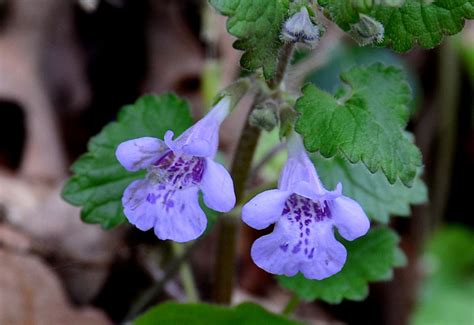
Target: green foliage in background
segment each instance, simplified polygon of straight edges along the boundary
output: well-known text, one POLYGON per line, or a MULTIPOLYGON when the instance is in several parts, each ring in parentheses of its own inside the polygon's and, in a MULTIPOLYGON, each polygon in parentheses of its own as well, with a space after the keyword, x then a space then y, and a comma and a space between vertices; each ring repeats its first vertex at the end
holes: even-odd
POLYGON ((176 324, 209 325, 209 324, 222 325, 242 324, 249 325, 261 325, 265 324, 280 325, 297 325, 302 323, 297 322, 269 312, 258 305, 250 303, 243 303, 234 307, 228 307, 205 304, 182 304, 171 302, 167 302, 151 309, 133 322, 134 325, 176 324))
POLYGON ((420 302, 415 311, 412 321, 413 325, 444 324, 470 325, 474 323, 474 311, 473 307, 474 297, 474 232, 464 226, 448 226, 438 231, 428 243, 421 269, 426 276, 421 288, 420 302))

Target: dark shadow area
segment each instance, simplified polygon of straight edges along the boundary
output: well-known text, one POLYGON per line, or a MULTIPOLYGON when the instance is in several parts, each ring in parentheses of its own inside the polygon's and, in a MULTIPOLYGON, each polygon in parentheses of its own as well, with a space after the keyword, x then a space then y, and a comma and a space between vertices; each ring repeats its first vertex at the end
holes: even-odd
POLYGON ((25 115, 21 106, 17 102, 6 100, 0 100, 0 110, 2 117, 0 124, 0 165, 4 166, 14 171, 20 167, 21 160, 26 137, 25 120, 25 115))

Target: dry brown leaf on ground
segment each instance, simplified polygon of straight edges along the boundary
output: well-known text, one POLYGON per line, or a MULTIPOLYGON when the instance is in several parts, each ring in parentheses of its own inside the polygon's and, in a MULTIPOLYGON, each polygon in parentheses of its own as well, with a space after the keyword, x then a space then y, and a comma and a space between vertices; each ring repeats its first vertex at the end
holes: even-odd
POLYGON ((104 314, 99 311, 90 308, 78 310, 73 309, 67 301, 59 281, 54 273, 38 258, 32 255, 14 253, 0 248, 0 324, 10 324, 14 325, 29 324, 45 325, 66 324, 80 324, 97 325, 110 323, 104 314))
POLYGON ((87 303, 94 298, 102 287, 109 273, 111 265, 114 259, 121 251, 122 229, 107 232, 95 225, 89 225, 82 222, 79 215, 80 209, 72 206, 63 201, 60 196, 61 184, 52 185, 39 182, 34 182, 0 173, 0 205, 3 209, 7 223, 11 225, 25 236, 24 240, 33 242, 22 246, 34 245, 34 251, 52 260, 56 271, 62 278, 68 291, 76 302, 87 303))

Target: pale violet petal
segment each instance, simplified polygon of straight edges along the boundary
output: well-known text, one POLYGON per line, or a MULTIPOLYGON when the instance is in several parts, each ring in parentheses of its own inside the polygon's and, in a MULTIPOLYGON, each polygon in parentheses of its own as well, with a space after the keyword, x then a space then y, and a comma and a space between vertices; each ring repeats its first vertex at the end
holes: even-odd
MULTIPOLYGON (((195 125, 194 125, 175 140, 173 140, 174 133, 169 129, 165 134, 164 141, 169 148, 175 152, 181 152, 191 156, 204 157, 210 157, 214 156, 217 149, 218 143, 218 128, 213 128, 215 129, 214 136, 210 136, 201 138, 197 136, 196 132, 194 132, 195 125)), ((212 129, 207 130, 212 134, 212 129)))
POLYGON ((252 247, 251 255, 255 263, 260 267, 270 273, 292 276, 301 271, 304 276, 310 279, 322 279, 330 276, 340 271, 345 262, 347 253, 343 245, 334 238, 334 222, 329 216, 323 217, 321 210, 308 199, 293 194, 287 199, 282 216, 277 222, 272 233, 257 240, 252 247))
POLYGON ((315 201, 324 196, 325 195, 322 195, 316 191, 314 186, 308 182, 306 181, 301 181, 294 183, 292 186, 292 192, 299 195, 310 199, 314 201, 315 201))
POLYGON ((124 192, 122 199, 122 204, 124 208, 124 213, 130 223, 134 225, 139 229, 143 231, 151 229, 154 225, 156 216, 156 212, 147 201, 146 198, 150 191, 149 181, 143 180, 136 180, 129 185, 124 192))
POLYGON ((314 184, 305 181, 301 181, 296 183, 292 186, 293 188, 293 192, 299 195, 310 199, 314 201, 321 200, 332 200, 337 198, 342 195, 342 184, 338 183, 336 187, 333 191, 328 191, 325 189, 319 190, 315 189, 314 184))
POLYGON ((266 228, 277 221, 281 216, 287 199, 291 193, 291 192, 275 189, 262 192, 256 196, 243 206, 242 211, 242 218, 245 223, 251 227, 257 229, 262 229, 266 228))
POLYGON ((151 137, 144 137, 130 140, 121 143, 117 148, 115 153, 117 159, 124 168, 130 171, 137 171, 148 167, 160 158, 160 157, 167 149, 166 145, 161 140, 151 137))
POLYGON ((275 230, 270 234, 257 239, 252 246, 251 251, 251 256, 256 265, 266 271, 273 274, 280 275, 293 276, 297 274, 299 270, 299 258, 292 255, 288 250, 287 245, 288 239, 285 235, 285 232, 275 227, 275 230))
POLYGON ((228 115, 229 115, 231 107, 231 97, 227 96, 224 96, 224 97, 220 99, 203 119, 203 120, 207 118, 211 119, 219 124, 221 124, 228 115))
POLYGON ((194 139, 187 144, 183 145, 182 150, 185 154, 192 156, 201 157, 214 157, 218 147, 217 140, 216 136, 214 143, 209 141, 202 139, 194 139))
POLYGON ((356 201, 344 196, 342 196, 334 200, 330 201, 330 207, 335 226, 336 226, 341 236, 348 240, 353 240, 366 234, 370 227, 370 222, 361 206, 356 201))
POLYGON ((207 158, 202 180, 200 184, 200 189, 202 190, 204 202, 209 208, 221 212, 228 212, 235 206, 236 200, 232 178, 228 172, 221 164, 217 163, 211 159, 207 158))
POLYGON ((344 246, 336 240, 331 229, 324 231, 318 233, 315 239, 316 245, 315 251, 313 259, 308 259, 303 262, 300 270, 306 279, 312 279, 321 280, 331 276, 339 272, 343 267, 345 263, 347 255, 347 252, 344 246))
POLYGON ((210 112, 188 129, 175 140, 172 140, 172 134, 167 137, 165 134, 165 141, 170 148, 174 151, 179 151, 192 156, 203 157, 214 157, 217 151, 219 138, 219 128, 225 117, 229 114, 231 102, 229 97, 224 97, 212 108, 210 112))
POLYGON ((169 239, 178 242, 185 242, 193 240, 197 238, 205 231, 207 223, 207 219, 198 202, 198 187, 192 187, 187 189, 176 191, 168 197, 167 204, 160 200, 156 202, 155 207, 157 211, 157 215, 154 230, 157 237, 164 240, 169 239), (172 205, 169 204, 171 199, 172 205))
POLYGON ((181 151, 189 155, 201 157, 214 157, 215 153, 217 152, 219 135, 218 133, 220 124, 212 123, 214 121, 208 121, 208 123, 203 123, 203 120, 198 122, 176 139, 176 143, 178 143, 181 151))
POLYGON ((326 192, 318 176, 315 168, 313 164, 310 160, 304 147, 300 136, 293 132, 288 138, 287 146, 288 150, 288 159, 280 175, 278 188, 284 190, 289 190, 294 192, 295 186, 301 182, 307 182, 315 193, 320 196, 325 194, 326 192))
POLYGON ((175 152, 179 152, 181 151, 181 147, 177 144, 175 140, 173 140, 174 132, 170 130, 167 130, 164 136, 164 141, 167 147, 173 151, 175 152))

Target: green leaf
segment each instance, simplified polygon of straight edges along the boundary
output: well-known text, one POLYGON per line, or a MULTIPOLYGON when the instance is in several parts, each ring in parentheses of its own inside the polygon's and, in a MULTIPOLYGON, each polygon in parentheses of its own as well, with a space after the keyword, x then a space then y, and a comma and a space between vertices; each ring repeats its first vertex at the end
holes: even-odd
POLYGON ((399 181, 392 185, 380 171, 374 174, 370 173, 362 163, 352 164, 337 156, 331 159, 326 159, 318 155, 312 155, 312 159, 317 169, 318 173, 326 187, 330 189, 335 188, 338 183, 342 182, 344 195, 352 198, 362 205, 363 209, 372 220, 376 220, 380 222, 387 223, 390 216, 410 216, 410 204, 420 204, 426 202, 427 198, 427 190, 425 185, 418 175, 415 179, 413 187, 407 188, 399 181))
POLYGON ((407 51, 417 44, 425 48, 432 48, 438 45, 442 41, 443 35, 452 35, 460 32, 464 25, 464 19, 474 19, 474 0, 436 0, 432 1, 420 0, 404 0, 400 6, 388 6, 380 4, 368 9, 355 7, 353 1, 341 0, 323 0, 318 2, 328 10, 330 16, 343 30, 348 31, 350 28, 350 24, 356 23, 359 19, 359 12, 364 13, 374 18, 384 25, 385 32, 384 45, 392 47, 395 50, 401 52, 407 51))
POLYGON ((263 68, 264 75, 267 80, 272 78, 276 71, 279 51, 282 45, 282 41, 280 37, 281 28, 288 14, 289 6, 289 0, 210 0, 211 5, 223 15, 228 16, 227 26, 228 32, 239 39, 234 43, 234 48, 245 51, 241 59, 241 67, 252 71, 259 68, 263 68))
POLYGON ((418 301, 410 323, 415 325, 432 324, 471 324, 474 318, 472 303, 474 299, 474 256, 474 233, 472 229, 461 225, 449 225, 437 230, 426 246, 426 251, 422 259, 424 274, 418 301))
POLYGON ((98 223, 107 229, 111 228, 125 221, 121 201, 122 194, 127 185, 134 180, 144 177, 145 171, 133 173, 127 171, 120 165, 115 156, 116 147, 125 140, 146 136, 162 138, 167 130, 173 130, 177 136, 192 124, 192 120, 189 114, 189 107, 187 103, 172 94, 165 94, 160 96, 148 95, 142 97, 134 104, 123 107, 119 113, 117 122, 109 123, 98 135, 91 139, 88 145, 88 152, 79 158, 72 166, 73 175, 66 183, 62 192, 63 199, 76 206, 82 206, 81 215, 82 220, 87 223, 98 223))
POLYGON ((281 285, 292 291, 302 299, 308 301, 312 301, 318 299, 331 303, 339 303, 344 299, 360 301, 366 298, 368 294, 368 283, 374 281, 389 280, 393 275, 392 267, 401 266, 404 261, 402 257, 403 253, 398 247, 399 238, 393 231, 387 228, 372 229, 366 236, 352 242, 342 241, 348 252, 348 257, 344 268, 338 273, 331 277, 320 281, 316 280, 309 280, 305 278, 300 274, 293 277, 278 276, 278 281, 281 285))
POLYGON ((201 303, 189 304, 181 304, 173 302, 166 302, 151 309, 136 319, 132 324, 137 325, 172 324, 182 324, 205 325, 211 324, 220 325, 245 324, 252 325, 272 324, 273 325, 296 325, 302 323, 287 319, 282 316, 271 313, 267 311, 258 305, 250 303, 243 303, 234 307, 226 307, 201 303))
POLYGON ((406 186, 411 186, 421 164, 421 153, 409 138, 404 130, 409 116, 409 110, 407 105, 411 99, 409 86, 404 80, 401 69, 391 66, 385 66, 381 64, 374 64, 367 67, 355 67, 340 76, 347 89, 340 89, 335 97, 311 85, 306 85, 302 90, 303 96, 299 98, 296 104, 296 110, 301 113, 294 129, 303 136, 306 149, 311 152, 319 151, 325 157, 330 158, 340 153, 354 163, 362 160, 372 173, 381 169, 391 184, 395 183, 398 177, 406 186))

